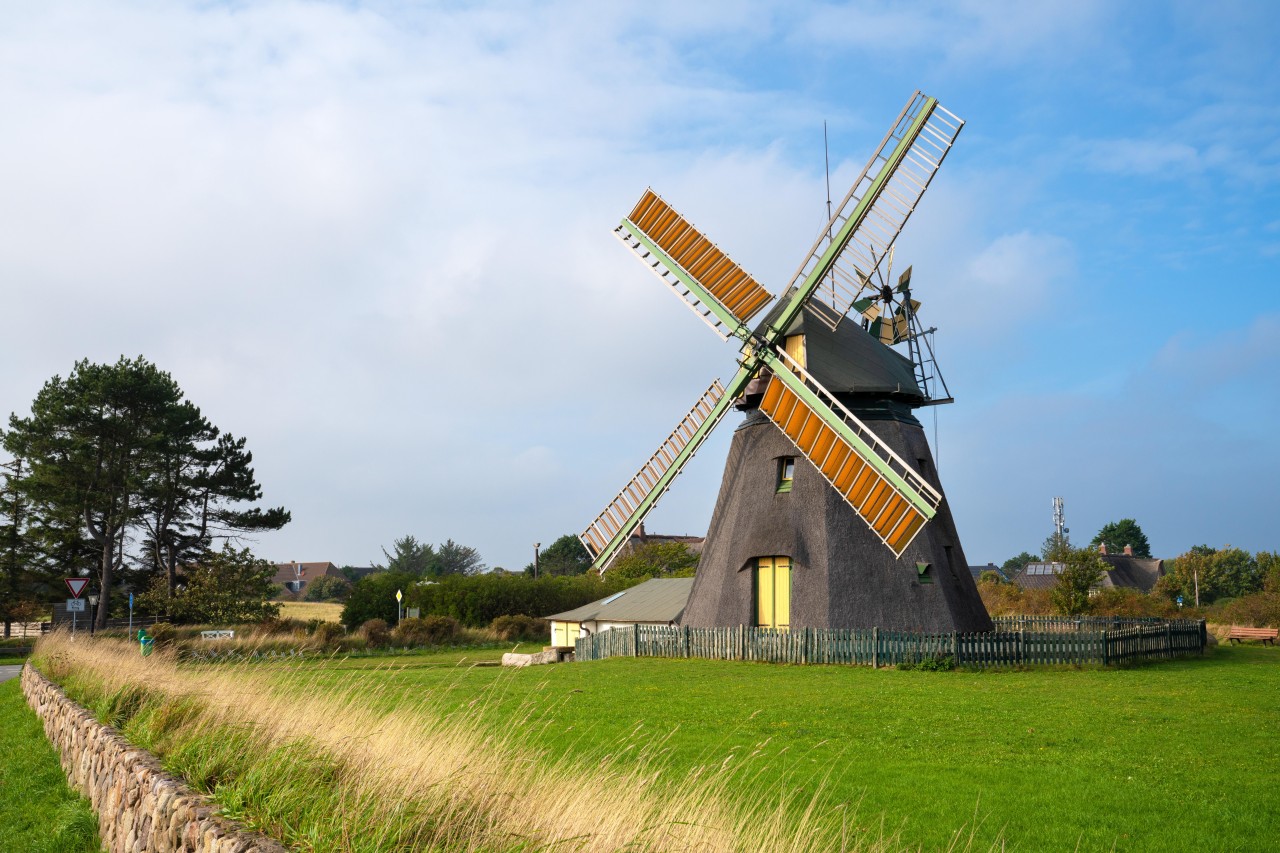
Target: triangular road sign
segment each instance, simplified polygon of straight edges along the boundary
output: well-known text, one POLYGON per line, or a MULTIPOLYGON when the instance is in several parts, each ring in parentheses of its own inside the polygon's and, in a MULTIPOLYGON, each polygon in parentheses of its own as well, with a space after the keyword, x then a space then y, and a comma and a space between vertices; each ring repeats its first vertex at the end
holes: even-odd
POLYGON ((66 578, 65 581, 74 598, 78 598, 89 583, 89 579, 85 578, 66 578))

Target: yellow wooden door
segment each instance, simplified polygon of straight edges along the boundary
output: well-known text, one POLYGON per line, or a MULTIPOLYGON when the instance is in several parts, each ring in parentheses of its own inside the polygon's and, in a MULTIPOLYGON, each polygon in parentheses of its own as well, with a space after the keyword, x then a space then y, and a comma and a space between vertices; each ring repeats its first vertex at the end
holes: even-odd
POLYGON ((756 626, 784 630, 789 629, 789 620, 791 589, 791 564, 788 557, 763 557, 757 559, 755 574, 756 604, 756 626))
POLYGON ((579 623, 573 622, 553 622, 552 639, 552 645, 558 647, 570 647, 574 646, 579 633, 579 623))

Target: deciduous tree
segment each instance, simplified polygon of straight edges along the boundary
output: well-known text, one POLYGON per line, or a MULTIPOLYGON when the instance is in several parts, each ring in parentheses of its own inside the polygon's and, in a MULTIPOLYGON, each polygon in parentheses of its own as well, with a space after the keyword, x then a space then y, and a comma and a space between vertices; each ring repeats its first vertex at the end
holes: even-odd
POLYGON ((276 569, 269 561, 254 557, 248 548, 238 550, 225 542, 221 551, 206 551, 198 564, 183 567, 179 584, 174 594, 170 596, 166 578, 156 577, 151 589, 143 594, 141 603, 150 610, 164 613, 174 620, 191 623, 234 624, 260 620, 279 615, 279 605, 269 600, 275 589, 273 578, 276 569))
POLYGON ((1041 559, 1035 555, 1025 551, 1007 560, 1000 566, 1007 576, 1011 577, 1020 572, 1030 563, 1041 559))
MULTIPOLYGON (((542 576, 567 576, 585 574, 591 565, 591 556, 575 534, 564 534, 540 552, 538 572, 542 576)), ((525 568, 525 574, 530 576, 534 575, 534 565, 531 561, 525 568)))
POLYGON ((662 577, 691 577, 695 574, 699 559, 699 555, 690 550, 685 544, 678 542, 652 542, 639 547, 630 553, 618 558, 605 572, 605 576, 615 581, 634 582, 639 580, 662 577))
POLYGON ((1057 576, 1057 582, 1051 593, 1051 600, 1059 612, 1065 615, 1075 615, 1087 611, 1089 603, 1089 592, 1101 579, 1108 567, 1094 548, 1084 548, 1062 551, 1059 560, 1065 564, 1062 570, 1057 576))

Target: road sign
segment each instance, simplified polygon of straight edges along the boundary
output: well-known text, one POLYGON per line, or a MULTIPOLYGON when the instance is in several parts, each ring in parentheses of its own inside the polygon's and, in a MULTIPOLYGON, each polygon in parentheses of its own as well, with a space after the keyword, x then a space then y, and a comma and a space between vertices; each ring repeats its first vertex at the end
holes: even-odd
POLYGON ((85 578, 66 578, 65 581, 72 594, 75 599, 79 599, 80 595, 89 584, 89 579, 85 578))
POLYGON ((396 593, 396 599, 398 603, 402 600, 402 594, 401 590, 398 589, 396 593))
POLYGON ((86 608, 86 603, 83 599, 73 598, 71 599, 67 599, 66 606, 66 611, 72 613, 85 612, 86 608))

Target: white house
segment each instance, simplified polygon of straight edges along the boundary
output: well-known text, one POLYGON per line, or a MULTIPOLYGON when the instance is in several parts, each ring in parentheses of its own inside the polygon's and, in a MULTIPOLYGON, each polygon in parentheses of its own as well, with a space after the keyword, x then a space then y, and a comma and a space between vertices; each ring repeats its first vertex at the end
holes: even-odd
POLYGON ((629 627, 636 624, 669 626, 678 624, 687 603, 694 578, 653 579, 578 608, 547 617, 551 627, 551 646, 559 648, 573 648, 577 639, 617 627, 629 627))

